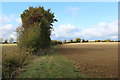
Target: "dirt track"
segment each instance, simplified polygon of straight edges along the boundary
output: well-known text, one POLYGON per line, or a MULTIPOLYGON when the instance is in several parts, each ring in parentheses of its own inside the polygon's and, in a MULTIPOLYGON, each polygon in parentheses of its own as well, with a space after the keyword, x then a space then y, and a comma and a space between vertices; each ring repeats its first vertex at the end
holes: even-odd
POLYGON ((61 45, 57 50, 58 53, 63 55, 63 56, 67 57, 72 60, 76 62, 77 62, 76 66, 81 72, 82 73, 89 76, 89 77, 93 77, 93 78, 97 77, 106 78, 114 78, 118 76, 117 73, 118 75, 118 43, 116 42, 103 42, 105 43, 100 42, 98 43, 73 43, 61 45))

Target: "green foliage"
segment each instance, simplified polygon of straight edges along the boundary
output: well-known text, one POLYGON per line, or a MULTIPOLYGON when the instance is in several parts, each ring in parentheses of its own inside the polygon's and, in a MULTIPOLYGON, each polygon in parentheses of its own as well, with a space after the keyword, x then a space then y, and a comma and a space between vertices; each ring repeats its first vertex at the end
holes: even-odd
POLYGON ((2 45, 3 49, 2 55, 3 53, 2 58, 2 77, 5 78, 15 78, 19 73, 19 69, 28 64, 28 63, 31 59, 31 54, 29 53, 30 54, 26 54, 26 49, 24 48, 20 49, 13 44, 11 45, 8 44, 8 46, 3 46, 2 45))
MULTIPOLYGON (((37 8, 29 7, 29 9, 24 11, 21 15, 22 22, 22 26, 26 29, 29 27, 31 27, 35 24, 33 23, 40 23, 41 21, 41 24, 43 20, 47 21, 48 25, 52 25, 52 23, 55 23, 53 22, 58 20, 54 19, 55 15, 54 17, 54 13, 51 12, 50 9, 46 10, 42 7, 37 7, 39 8, 35 7, 37 8)), ((52 28, 51 26, 50 28, 52 28)))
POLYGON ((57 41, 58 44, 62 44, 62 41, 57 41))
POLYGON ((82 40, 80 38, 76 38, 75 41, 76 42, 80 42, 82 40))
POLYGON ((18 46, 23 47, 23 46, 28 49, 29 52, 37 51, 39 49, 44 49, 49 47, 50 45, 50 35, 49 35, 47 30, 49 30, 48 27, 49 29, 48 25, 45 25, 43 30, 42 28, 44 27, 40 24, 40 23, 39 24, 35 24, 34 26, 27 29, 24 33, 23 35, 22 33, 20 37, 19 35, 18 42, 18 46))
POLYGON ((49 52, 48 50, 46 54, 48 55, 39 56, 41 57, 37 57, 33 60, 35 61, 33 62, 29 65, 28 65, 25 67, 26 71, 19 75, 17 78, 67 78, 65 77, 74 78, 87 78, 87 76, 82 74, 81 73, 78 69, 75 68, 77 67, 75 67, 73 62, 72 62, 68 59, 62 56, 57 53, 56 54, 56 50, 57 46, 53 46, 55 47, 52 47, 52 49, 49 49, 49 52))
POLYGON ((88 42, 88 40, 85 41, 88 42))
POLYGON ((63 42, 65 45, 67 43, 65 39, 63 42))
POLYGON ((83 40, 82 38, 82 42, 85 42, 84 38, 83 40))
POLYGON ((74 41, 71 39, 68 41, 72 43, 74 41))
POLYGON ((8 42, 7 38, 4 43, 8 43, 8 42))
POLYGON ((95 42, 100 42, 100 40, 95 40, 95 42))
POLYGON ((57 45, 57 41, 55 40, 51 40, 51 45, 57 45))
POLYGON ((18 37, 17 41, 18 45, 18 46, 27 48, 29 52, 31 52, 41 50, 48 48, 49 48, 51 39, 50 38, 52 28, 53 30, 52 25, 52 24, 55 20, 56 21, 58 20, 54 19, 54 13, 52 13, 51 14, 50 9, 46 10, 42 7, 35 8, 31 7, 29 7, 29 9, 24 11, 22 15, 21 13, 22 25, 22 26, 18 28, 17 27, 18 37))
POLYGON ((112 40, 108 39, 104 41, 109 42, 112 40))

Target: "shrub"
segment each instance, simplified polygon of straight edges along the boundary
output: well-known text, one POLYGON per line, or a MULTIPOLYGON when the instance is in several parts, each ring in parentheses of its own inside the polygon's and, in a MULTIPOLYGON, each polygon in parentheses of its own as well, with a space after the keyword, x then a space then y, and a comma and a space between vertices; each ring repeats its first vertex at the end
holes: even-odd
POLYGON ((44 50, 50 47, 50 41, 51 41, 50 37, 53 27, 52 27, 53 25, 51 24, 58 20, 54 19, 55 15, 54 17, 54 13, 51 12, 50 9, 46 10, 42 7, 35 8, 31 7, 29 7, 29 9, 24 11, 21 15, 22 25, 21 27, 17 28, 18 35, 17 42, 17 43, 19 47, 23 47, 28 48, 26 49, 30 52, 35 52, 40 50, 44 50))
POLYGON ((104 41, 109 42, 110 42, 110 39, 108 39, 104 41))
POLYGON ((57 44, 62 44, 62 41, 57 41, 57 44))
POLYGON ((102 40, 102 42, 105 42, 105 40, 102 40))
POLYGON ((67 43, 65 39, 63 42, 65 45, 67 43))
POLYGON ((14 47, 12 51, 5 52, 1 54, 3 54, 2 59, 2 77, 5 78, 15 78, 19 73, 20 68, 21 68, 26 65, 28 64, 31 59, 31 54, 29 53, 30 54, 26 54, 26 49, 25 48, 23 49, 15 48, 14 50, 14 47))
POLYGON ((82 40, 80 38, 76 38, 75 41, 76 42, 80 42, 82 40))
POLYGON ((55 40, 51 40, 51 45, 57 45, 57 41, 55 40))
POLYGON ((13 44, 17 44, 17 42, 13 42, 13 44))
POLYGON ((88 40, 85 41, 88 42, 88 40))
POLYGON ((95 42, 100 42, 100 40, 95 40, 95 42))
POLYGON ((8 42, 7 38, 4 43, 8 43, 8 42))
POLYGON ((85 42, 84 38, 83 40, 82 38, 82 42, 85 42))
POLYGON ((74 40, 70 39, 69 42, 72 43, 73 41, 74 40))
MULTIPOLYGON (((37 24, 38 23, 34 24, 34 27, 31 27, 24 31, 24 33, 20 34, 20 36, 18 38, 17 43, 19 47, 23 47, 28 48, 26 49, 30 52, 34 52, 35 54, 37 50, 38 51, 40 49, 44 49, 49 47, 50 45, 50 37, 48 33, 47 32, 46 34, 47 30, 49 31, 49 29, 48 29, 44 29, 40 30, 42 29, 40 28, 43 27, 43 24, 41 27, 41 25, 41 23, 37 24)), ((46 28, 48 27, 49 28, 49 26, 48 25, 45 25, 44 26, 45 27, 46 26, 46 28)), ((46 21, 45 24, 47 24, 46 21)))

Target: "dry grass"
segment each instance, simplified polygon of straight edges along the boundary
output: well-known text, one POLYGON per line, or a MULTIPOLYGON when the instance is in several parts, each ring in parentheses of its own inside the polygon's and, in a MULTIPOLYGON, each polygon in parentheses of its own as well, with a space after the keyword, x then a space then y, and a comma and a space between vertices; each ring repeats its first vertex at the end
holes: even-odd
POLYGON ((3 44, 2 47, 2 70, 3 68, 2 73, 3 74, 2 77, 5 78, 12 78, 18 75, 21 69, 24 65, 28 64, 29 61, 31 57, 31 54, 26 54, 26 50, 24 49, 19 49, 16 44, 3 44))
POLYGON ((57 50, 57 52, 69 58, 75 62, 75 66, 83 73, 89 75, 91 77, 95 77, 110 78, 114 78, 118 76, 117 73, 118 75, 118 42, 99 42, 97 43, 73 43, 67 44, 60 46, 57 50))

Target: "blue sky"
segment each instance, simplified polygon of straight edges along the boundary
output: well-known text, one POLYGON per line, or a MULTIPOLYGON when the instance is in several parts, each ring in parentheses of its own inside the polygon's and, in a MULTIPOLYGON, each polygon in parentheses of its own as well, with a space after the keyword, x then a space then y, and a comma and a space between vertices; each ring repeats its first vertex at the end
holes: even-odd
POLYGON ((58 2, 34 2, 3 2, 2 5, 2 18, 3 24, 1 28, 3 29, 2 35, 4 39, 11 37, 17 38, 15 37, 16 33, 12 31, 14 31, 19 25, 21 25, 20 15, 24 10, 29 8, 31 6, 35 7, 42 6, 47 10, 47 9, 51 9, 51 11, 55 13, 55 16, 58 21, 59 22, 54 23, 54 27, 55 31, 54 30, 50 38, 57 40, 61 40, 68 39, 66 40, 73 39, 74 39, 78 37, 90 40, 101 39, 108 39, 117 40, 118 26, 117 27, 118 11, 118 3, 116 2, 58 2), (8 29, 5 29, 6 28, 8 29))

